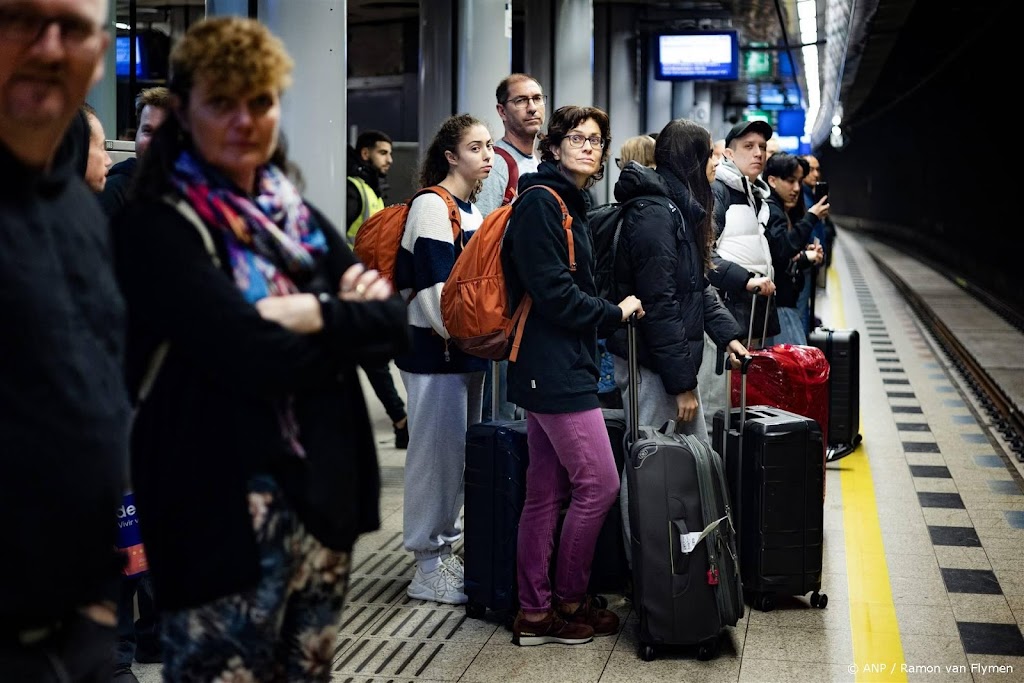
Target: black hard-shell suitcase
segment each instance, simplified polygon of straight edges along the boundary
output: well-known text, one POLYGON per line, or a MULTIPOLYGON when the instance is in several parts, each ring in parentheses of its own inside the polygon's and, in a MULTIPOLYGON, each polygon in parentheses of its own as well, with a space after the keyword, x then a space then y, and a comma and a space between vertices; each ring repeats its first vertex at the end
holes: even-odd
POLYGON ((639 616, 639 656, 646 661, 654 659, 658 645, 697 645, 699 659, 709 659, 717 655, 719 638, 725 627, 734 626, 743 614, 743 600, 726 481, 719 456, 705 443, 693 437, 674 434, 675 424, 670 422, 661 429, 638 425, 636 373, 635 327, 631 323, 628 333, 630 376, 629 391, 633 425, 628 442, 626 471, 635 608, 639 616))
POLYGON ((509 422, 491 421, 470 425, 467 431, 464 489, 464 548, 465 592, 468 598, 466 614, 472 618, 483 618, 488 609, 505 612, 507 619, 513 618, 518 604, 516 573, 516 557, 519 520, 524 500, 528 459, 526 420, 509 422))
MULTIPOLYGON (((465 492, 464 545, 465 592, 468 598, 467 615, 472 618, 483 618, 488 609, 503 612, 509 624, 518 608, 516 555, 519 521, 525 499, 526 476, 529 460, 525 419, 509 422, 489 421, 471 425, 467 431, 464 483, 465 492)), ((596 604, 607 604, 598 593, 620 591, 625 585, 628 572, 622 540, 621 516, 615 513, 618 508, 614 506, 607 517, 598 540, 588 592, 596 596, 596 604)), ((623 410, 605 409, 603 413, 617 467, 621 469, 624 458, 623 451, 625 420, 623 410)))
POLYGON ((742 371, 741 407, 729 410, 730 422, 726 425, 725 410, 717 411, 713 419, 713 446, 724 453, 729 489, 739 533, 739 559, 744 593, 757 610, 773 610, 777 595, 811 595, 811 605, 824 608, 827 604, 827 595, 820 593, 823 555, 823 500, 824 486, 823 437, 816 420, 777 408, 766 406, 746 407, 746 373, 749 363, 743 363, 742 371))
POLYGON ((808 344, 822 350, 830 365, 829 384, 829 421, 827 439, 829 460, 836 460, 854 451, 862 440, 859 431, 859 332, 854 329, 837 330, 819 326, 808 334, 808 344))

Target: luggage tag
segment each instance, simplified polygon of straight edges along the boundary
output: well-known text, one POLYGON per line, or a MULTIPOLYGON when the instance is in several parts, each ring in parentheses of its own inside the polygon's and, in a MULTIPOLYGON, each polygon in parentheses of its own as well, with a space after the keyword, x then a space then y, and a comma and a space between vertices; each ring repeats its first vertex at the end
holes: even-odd
POLYGON ((680 520, 673 520, 673 523, 679 532, 680 550, 683 554, 688 554, 694 550, 697 546, 706 536, 717 528, 721 522, 728 519, 728 514, 708 524, 701 532, 688 532, 684 523, 680 520))

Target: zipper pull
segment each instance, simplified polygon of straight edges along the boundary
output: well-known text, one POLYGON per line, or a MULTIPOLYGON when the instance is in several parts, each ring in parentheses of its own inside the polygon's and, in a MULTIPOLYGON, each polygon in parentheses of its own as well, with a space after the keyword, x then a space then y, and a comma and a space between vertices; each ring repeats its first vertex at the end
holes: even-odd
POLYGON ((444 356, 445 362, 450 362, 451 359, 449 349, 449 340, 445 338, 444 343, 444 356))

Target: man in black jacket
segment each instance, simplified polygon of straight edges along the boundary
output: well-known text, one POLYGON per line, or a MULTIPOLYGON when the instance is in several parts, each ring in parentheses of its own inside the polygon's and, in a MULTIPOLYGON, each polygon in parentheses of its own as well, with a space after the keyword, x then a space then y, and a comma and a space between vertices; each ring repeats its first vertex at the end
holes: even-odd
POLYGON ((108 170, 106 185, 98 196, 105 213, 110 217, 127 202, 128 194, 138 167, 138 160, 147 150, 153 134, 166 118, 171 109, 171 95, 167 88, 161 86, 142 90, 136 98, 136 119, 138 123, 135 138, 135 155, 116 164, 108 170))
POLYGON ((76 168, 75 144, 60 144, 73 119, 78 129, 69 135, 82 140, 84 117, 75 117, 88 89, 103 75, 103 55, 111 39, 103 29, 108 9, 106 0, 0 0, 0 244, 0 297, 4 310, 5 334, 0 335, 0 448, 0 519, 6 519, 4 561, 0 563, 0 671, 5 681, 99 681, 111 675, 118 573, 124 559, 113 550, 127 454, 128 403, 122 377, 124 307, 113 276, 106 220, 76 168))

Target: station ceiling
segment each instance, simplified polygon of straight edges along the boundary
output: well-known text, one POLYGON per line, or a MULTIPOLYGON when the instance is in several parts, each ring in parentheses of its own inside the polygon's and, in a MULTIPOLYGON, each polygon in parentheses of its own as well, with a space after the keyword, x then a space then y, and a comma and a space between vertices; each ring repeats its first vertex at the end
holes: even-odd
MULTIPOLYGON (((833 89, 841 82, 837 93, 847 116, 855 112, 868 97, 901 31, 915 0, 815 0, 818 14, 819 62, 825 63, 827 36, 837 36, 836 22, 842 22, 837 34, 846 38, 838 73, 822 73, 822 90, 833 89)), ((797 0, 593 0, 595 9, 615 5, 637 7, 639 20, 638 33, 649 27, 696 27, 698 21, 713 22, 715 28, 730 26, 739 30, 742 46, 757 43, 781 44, 786 38, 802 75, 800 29, 797 14, 797 0)), ((346 4, 350 25, 414 21, 419 18, 420 4, 419 0, 348 0, 346 4)), ((186 6, 191 8, 205 6, 205 0, 137 0, 137 11, 144 13, 186 6)), ((749 82, 742 80, 731 84, 730 100, 741 101, 747 96, 749 82)), ((119 14, 128 12, 128 0, 116 0, 119 14)), ((512 2, 514 14, 521 11, 522 3, 512 2)), ((799 83, 802 93, 807 85, 802 77, 799 83)))

